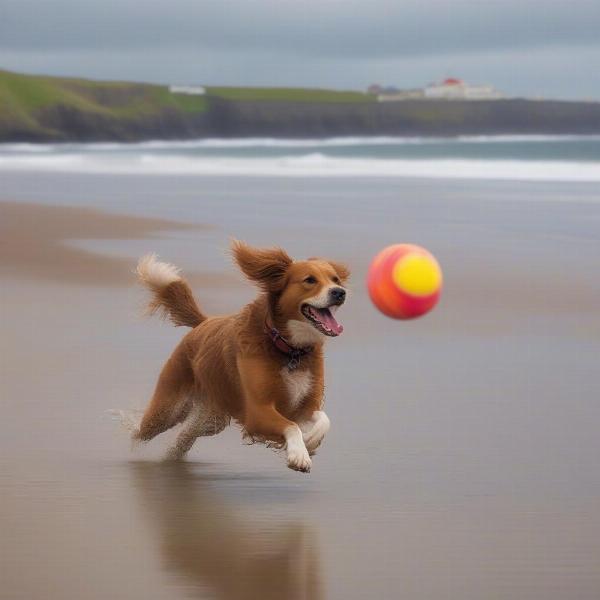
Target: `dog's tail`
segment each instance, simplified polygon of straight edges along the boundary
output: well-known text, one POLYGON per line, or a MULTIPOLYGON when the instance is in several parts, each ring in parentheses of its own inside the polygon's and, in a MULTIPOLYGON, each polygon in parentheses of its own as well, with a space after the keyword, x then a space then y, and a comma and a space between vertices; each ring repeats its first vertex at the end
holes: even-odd
POLYGON ((178 268, 171 264, 158 261, 156 254, 149 254, 139 260, 136 271, 139 282, 150 290, 152 297, 146 312, 151 315, 158 313, 162 318, 167 318, 176 326, 185 326, 193 328, 203 322, 207 317, 203 314, 195 300, 188 284, 181 276, 178 268))

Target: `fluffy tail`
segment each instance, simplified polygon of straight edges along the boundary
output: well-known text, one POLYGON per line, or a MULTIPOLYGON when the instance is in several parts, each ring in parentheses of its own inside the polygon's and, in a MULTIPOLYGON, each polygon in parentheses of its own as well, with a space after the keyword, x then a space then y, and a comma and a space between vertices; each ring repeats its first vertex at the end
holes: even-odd
POLYGON ((167 318, 176 326, 185 326, 194 328, 205 320, 206 316, 202 313, 195 300, 188 284, 180 275, 180 270, 172 264, 158 262, 156 254, 150 254, 141 258, 137 266, 136 272, 139 282, 151 291, 152 297, 147 310, 148 314, 158 314, 163 318, 167 318))

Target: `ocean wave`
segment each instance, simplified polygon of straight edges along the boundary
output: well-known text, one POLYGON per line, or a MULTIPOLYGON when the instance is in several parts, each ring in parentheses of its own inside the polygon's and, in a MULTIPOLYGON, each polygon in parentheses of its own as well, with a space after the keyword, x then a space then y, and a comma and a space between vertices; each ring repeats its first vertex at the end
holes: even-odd
POLYGON ((268 148, 301 148, 375 146, 457 144, 534 143, 580 141, 600 141, 600 135, 473 135, 471 136, 441 137, 366 136, 298 139, 264 138, 211 138, 191 140, 159 140, 125 143, 116 142, 33 144, 28 143, 0 144, 0 155, 8 153, 34 153, 60 151, 85 152, 110 152, 121 151, 215 149, 268 148))
POLYGON ((589 162, 533 160, 429 159, 376 159, 330 157, 318 152, 295 156, 249 158, 215 157, 184 155, 160 155, 149 153, 73 153, 21 155, 17 154, 0 155, 0 171, 83 173, 92 174, 125 174, 156 176, 164 175, 219 176, 338 177, 358 177, 462 179, 587 182, 600 182, 600 162, 589 162))
POLYGON ((0 155, 3 153, 45 153, 55 151, 55 146, 52 144, 24 143, 0 143, 0 155))

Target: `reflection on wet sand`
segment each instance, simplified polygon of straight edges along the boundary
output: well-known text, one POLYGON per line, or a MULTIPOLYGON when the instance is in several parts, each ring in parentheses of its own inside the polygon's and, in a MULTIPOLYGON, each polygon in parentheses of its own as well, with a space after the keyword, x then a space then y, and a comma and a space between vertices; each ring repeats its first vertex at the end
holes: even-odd
MULTIPOLYGON (((191 582, 193 597, 213 597, 228 600, 283 598, 287 600, 304 599, 318 600, 323 597, 321 586, 317 542, 315 532, 300 520, 274 520, 268 513, 264 519, 252 517, 244 504, 244 490, 228 484, 238 480, 243 484, 243 479, 234 475, 228 477, 204 472, 204 466, 197 463, 164 463, 139 462, 130 464, 134 485, 139 495, 139 507, 146 514, 150 529, 155 529, 166 569, 186 579, 181 585, 189 587, 191 582)), ((257 507, 263 511, 278 491, 266 489, 265 504, 257 507)))

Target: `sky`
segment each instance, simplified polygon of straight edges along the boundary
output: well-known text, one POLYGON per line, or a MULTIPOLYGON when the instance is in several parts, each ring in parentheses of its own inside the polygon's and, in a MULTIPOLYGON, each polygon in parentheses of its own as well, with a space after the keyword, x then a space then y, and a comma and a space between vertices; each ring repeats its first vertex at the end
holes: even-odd
POLYGON ((600 0, 161 0, 0 0, 0 68, 24 72, 165 83, 258 86, 289 86, 363 89, 372 83, 414 88, 450 76, 481 84, 488 83, 509 94, 539 97, 600 99, 600 0))

